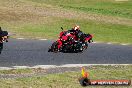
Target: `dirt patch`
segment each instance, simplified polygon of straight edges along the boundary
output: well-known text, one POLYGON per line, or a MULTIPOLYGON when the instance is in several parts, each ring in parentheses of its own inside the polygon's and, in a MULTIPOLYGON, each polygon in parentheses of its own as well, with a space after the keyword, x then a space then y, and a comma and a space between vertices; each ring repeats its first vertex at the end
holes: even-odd
POLYGON ((8 0, 4 1, 6 2, 1 2, 0 11, 0 19, 8 21, 19 21, 35 23, 48 22, 52 22, 52 19, 50 19, 55 17, 59 18, 74 19, 89 20, 101 22, 117 24, 127 25, 131 26, 132 24, 132 19, 129 19, 117 17, 108 16, 86 13, 80 12, 69 10, 63 9, 58 7, 50 6, 43 5, 35 3, 36 4, 26 1, 27 2, 23 1, 24 2, 17 1, 16 3, 15 0, 13 0, 14 2, 12 2, 8 0))

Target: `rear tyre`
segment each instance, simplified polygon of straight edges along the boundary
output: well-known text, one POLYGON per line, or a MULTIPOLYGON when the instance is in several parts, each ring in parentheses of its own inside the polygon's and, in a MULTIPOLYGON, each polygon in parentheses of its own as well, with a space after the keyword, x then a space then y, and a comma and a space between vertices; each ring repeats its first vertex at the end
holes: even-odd
POLYGON ((51 49, 49 49, 48 52, 51 52, 51 49))

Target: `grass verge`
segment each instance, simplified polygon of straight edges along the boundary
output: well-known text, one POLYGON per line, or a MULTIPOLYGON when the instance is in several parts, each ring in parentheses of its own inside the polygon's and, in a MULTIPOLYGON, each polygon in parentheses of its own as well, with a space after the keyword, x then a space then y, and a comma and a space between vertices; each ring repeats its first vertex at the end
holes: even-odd
POLYGON ((69 0, 54 0, 56 1, 48 0, 28 0, 31 1, 39 3, 45 3, 53 5, 59 6, 63 8, 77 10, 77 11, 81 11, 89 13, 92 13, 105 15, 114 16, 120 17, 131 18, 132 20, 132 9, 131 4, 132 6, 132 1, 130 0, 123 2, 118 2, 115 0, 71 0, 73 1, 69 0))
MULTIPOLYGON (((38 76, 29 77, 23 78, 7 79, 1 79, 0 82, 0 87, 3 88, 19 88, 17 87, 22 88, 82 88, 79 83, 78 80, 78 79, 81 75, 81 72, 79 70, 75 72, 74 70, 71 72, 60 73, 54 74, 50 74, 38 76)), ((126 65, 128 66, 123 65, 119 65, 113 66, 107 65, 109 66, 92 66, 86 67, 87 70, 90 74, 90 79, 128 79, 132 80, 132 65, 126 65)), ((102 88, 131 88, 132 86, 89 86, 85 88, 97 88, 95 87, 102 88)))

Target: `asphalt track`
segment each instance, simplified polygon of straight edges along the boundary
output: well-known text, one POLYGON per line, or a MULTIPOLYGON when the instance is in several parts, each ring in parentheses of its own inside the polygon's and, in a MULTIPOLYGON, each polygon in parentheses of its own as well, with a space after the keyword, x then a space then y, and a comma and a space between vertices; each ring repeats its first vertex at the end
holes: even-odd
POLYGON ((111 44, 111 45, 101 43, 95 44, 89 44, 89 48, 82 53, 60 53, 62 52, 56 53, 48 52, 48 47, 54 42, 49 40, 44 41, 40 40, 24 40, 10 39, 8 43, 4 43, 4 48, 1 55, 0 56, 0 67, 4 67, 19 66, 26 66, 45 65, 56 65, 58 66, 68 64, 132 64, 132 46, 127 46, 111 44))

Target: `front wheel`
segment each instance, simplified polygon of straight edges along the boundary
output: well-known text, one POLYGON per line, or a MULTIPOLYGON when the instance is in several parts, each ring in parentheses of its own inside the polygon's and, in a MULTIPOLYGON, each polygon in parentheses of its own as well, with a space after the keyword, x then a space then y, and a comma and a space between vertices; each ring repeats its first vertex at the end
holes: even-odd
POLYGON ((53 43, 51 47, 48 51, 49 52, 58 52, 58 42, 57 41, 53 43))

